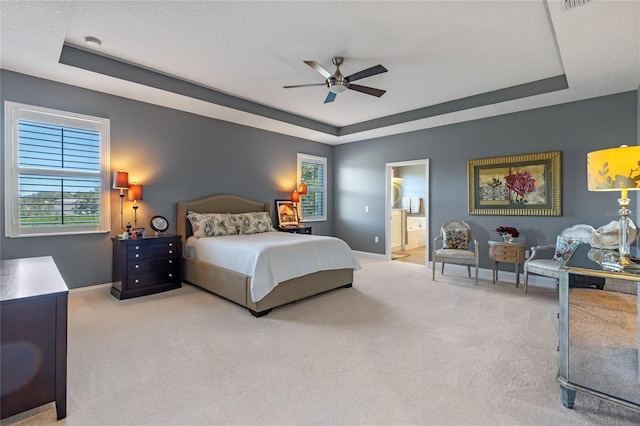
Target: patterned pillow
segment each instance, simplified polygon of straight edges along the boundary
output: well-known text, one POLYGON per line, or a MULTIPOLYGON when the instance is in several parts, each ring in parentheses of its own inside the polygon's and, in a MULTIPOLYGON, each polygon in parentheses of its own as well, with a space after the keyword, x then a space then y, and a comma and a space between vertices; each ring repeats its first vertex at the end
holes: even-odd
POLYGON ((193 234, 196 238, 209 237, 214 237, 230 235, 237 235, 238 233, 235 223, 232 219, 229 214, 209 213, 204 214, 192 212, 188 212, 187 218, 191 223, 193 234))
POLYGON ((467 234, 465 230, 447 230, 445 234, 444 243, 444 247, 448 249, 462 249, 466 250, 468 247, 467 234))
POLYGON ((565 261, 573 252, 579 245, 581 241, 577 239, 566 237, 558 236, 557 239, 555 251, 553 258, 553 260, 560 261, 565 261))
POLYGON ((247 213, 243 213, 230 215, 235 224, 237 230, 239 234, 253 234, 274 231, 271 218, 268 212, 251 212, 247 213))

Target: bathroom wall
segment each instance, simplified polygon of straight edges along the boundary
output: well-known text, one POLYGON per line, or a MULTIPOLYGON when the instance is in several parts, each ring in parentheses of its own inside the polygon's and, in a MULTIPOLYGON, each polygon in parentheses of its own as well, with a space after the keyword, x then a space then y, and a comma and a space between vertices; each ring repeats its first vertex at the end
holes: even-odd
POLYGON ((425 165, 410 165, 406 166, 394 167, 394 183, 397 182, 401 185, 401 196, 397 203, 394 204, 393 208, 402 208, 402 198, 420 197, 420 208, 418 213, 407 212, 407 217, 416 216, 425 216, 424 197, 426 192, 425 181, 425 165))

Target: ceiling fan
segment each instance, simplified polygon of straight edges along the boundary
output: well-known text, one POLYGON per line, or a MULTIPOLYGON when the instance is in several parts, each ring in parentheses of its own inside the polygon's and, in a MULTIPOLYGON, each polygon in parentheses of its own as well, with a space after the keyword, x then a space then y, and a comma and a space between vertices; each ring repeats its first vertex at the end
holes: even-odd
POLYGON ((329 92, 323 103, 328 103, 333 102, 337 94, 349 89, 374 96, 380 97, 387 91, 379 89, 355 84, 351 82, 389 71, 383 65, 377 65, 350 75, 346 77, 341 73, 339 67, 344 63, 344 58, 338 56, 332 58, 332 62, 336 67, 336 71, 332 74, 315 61, 303 61, 308 65, 322 75, 326 79, 324 83, 316 83, 296 85, 283 86, 283 88, 295 88, 327 85, 329 92))

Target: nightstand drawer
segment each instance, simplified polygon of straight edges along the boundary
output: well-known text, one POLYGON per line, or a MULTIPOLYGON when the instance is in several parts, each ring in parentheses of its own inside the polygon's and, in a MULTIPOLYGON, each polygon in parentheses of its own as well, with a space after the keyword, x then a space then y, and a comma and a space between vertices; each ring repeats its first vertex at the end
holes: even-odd
POLYGON ((176 270, 179 265, 178 259, 172 258, 168 258, 166 259, 149 260, 133 261, 127 262, 127 272, 130 274, 138 274, 156 271, 163 271, 176 270))
POLYGON ((174 256, 178 254, 177 245, 175 242, 170 242, 166 243, 161 243, 142 245, 133 245, 127 248, 127 260, 140 260, 147 259, 170 256, 174 256))
POLYGON ((133 289, 147 287, 152 287, 175 282, 179 276, 177 271, 160 271, 148 273, 128 276, 125 284, 128 289, 133 289))

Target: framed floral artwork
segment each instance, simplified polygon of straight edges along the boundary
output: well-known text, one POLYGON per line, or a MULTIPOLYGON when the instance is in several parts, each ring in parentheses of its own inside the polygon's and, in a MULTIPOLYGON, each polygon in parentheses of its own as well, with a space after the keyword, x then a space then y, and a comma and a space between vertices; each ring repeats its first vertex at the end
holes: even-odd
POLYGON ((561 216, 561 151, 548 152, 473 160, 468 161, 468 200, 469 214, 478 215, 561 216))

